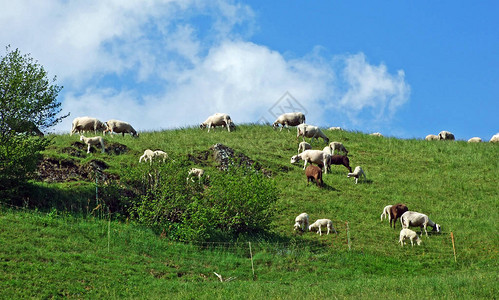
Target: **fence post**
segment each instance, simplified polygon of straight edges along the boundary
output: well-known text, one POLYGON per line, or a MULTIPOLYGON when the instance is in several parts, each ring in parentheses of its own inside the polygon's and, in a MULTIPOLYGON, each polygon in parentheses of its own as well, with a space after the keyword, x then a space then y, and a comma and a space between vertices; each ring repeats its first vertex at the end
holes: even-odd
POLYGON ((351 251, 351 247, 350 236, 348 223, 346 220, 345 225, 346 223, 347 239, 349 251, 351 251))
POLYGON ((110 232, 111 220, 111 216, 109 206, 108 208, 108 213, 109 217, 108 226, 108 254, 110 251, 110 232))
POLYGON ((255 275, 254 266, 252 253, 251 242, 247 242, 249 243, 250 256, 251 260, 251 264, 253 276, 253 280, 255 279, 255 275))
POLYGON ((455 244, 453 232, 451 232, 451 236, 453 248, 455 262, 457 263, 457 259, 456 254, 455 244))

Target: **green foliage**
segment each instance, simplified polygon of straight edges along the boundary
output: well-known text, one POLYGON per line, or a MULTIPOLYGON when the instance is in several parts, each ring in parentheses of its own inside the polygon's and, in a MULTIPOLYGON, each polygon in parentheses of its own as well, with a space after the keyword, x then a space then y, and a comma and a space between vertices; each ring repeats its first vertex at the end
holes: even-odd
POLYGON ((36 168, 36 163, 39 157, 39 152, 45 149, 49 141, 37 137, 44 136, 40 129, 51 127, 61 121, 66 116, 58 117, 60 103, 56 101, 57 96, 62 87, 49 83, 45 69, 27 55, 22 56, 18 49, 12 51, 6 46, 6 55, 0 59, 0 174, 1 197, 12 198, 22 186, 36 168))

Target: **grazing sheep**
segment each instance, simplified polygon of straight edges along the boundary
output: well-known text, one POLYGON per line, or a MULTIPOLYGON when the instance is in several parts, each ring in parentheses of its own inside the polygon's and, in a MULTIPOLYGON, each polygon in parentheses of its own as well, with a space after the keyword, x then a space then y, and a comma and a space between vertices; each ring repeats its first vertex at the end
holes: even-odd
POLYGON ((285 126, 289 131, 289 126, 296 126, 305 122, 305 116, 303 113, 299 112, 295 112, 291 113, 285 113, 279 116, 275 122, 273 123, 273 127, 274 129, 280 126, 278 125, 280 124, 283 126, 280 128, 280 132, 285 126))
POLYGON ((339 155, 333 155, 330 157, 329 164, 330 165, 343 165, 348 169, 351 174, 352 172, 352 170, 350 166, 349 165, 349 159, 347 156, 339 155))
POLYGON ((426 136, 425 139, 426 141, 439 140, 439 137, 438 136, 433 134, 430 134, 426 136))
POLYGON ((482 139, 478 137, 473 137, 469 139, 468 142, 469 143, 481 143, 482 141, 482 139))
POLYGON ((231 119, 229 115, 224 113, 215 113, 215 114, 208 117, 204 122, 200 124, 200 128, 203 129, 207 127, 209 132, 212 127, 221 126, 226 126, 229 133, 233 128, 234 130, 235 126, 231 119))
POLYGON ((373 136, 383 137, 383 135, 381 133, 377 132, 369 134, 373 136))
POLYGON ((455 139, 454 135, 450 132, 446 131, 441 131, 438 136, 438 139, 441 140, 455 140, 455 139))
POLYGON ((335 131, 335 130, 339 131, 343 131, 344 130, 340 127, 331 127, 327 130, 335 131))
POLYGON ((390 210, 393 205, 389 205, 385 206, 382 213, 380 217, 381 217, 381 221, 383 221, 383 218, 388 218, 389 220, 391 219, 390 216, 390 210))
POLYGON ((440 232, 441 227, 440 225, 435 223, 431 220, 430 220, 428 216, 424 214, 412 211, 406 211, 400 218, 402 228, 414 227, 418 227, 418 225, 421 229, 421 233, 420 233, 422 236, 423 228, 427 236, 428 236, 427 231, 427 226, 433 227, 433 231, 440 232))
POLYGON ((397 219, 401 217, 404 213, 408 211, 408 207, 404 204, 399 204, 401 203, 394 205, 393 205, 390 210, 390 219, 389 217, 390 225, 391 228, 392 224, 392 220, 393 222, 393 227, 395 230, 397 219))
POLYGON ((303 231, 301 232, 308 230, 309 224, 309 217, 307 213, 302 213, 296 217, 295 220, 294 228, 295 232, 297 230, 303 231))
POLYGON ((154 157, 162 158, 163 162, 165 162, 168 157, 168 154, 165 152, 161 150, 155 150, 154 153, 154 157))
POLYGON ((188 173, 187 180, 191 179, 192 182, 194 182, 194 178, 193 180, 192 176, 197 176, 199 181, 200 182, 203 175, 204 175, 205 171, 203 169, 197 168, 191 168, 188 173))
POLYGON ((102 149, 102 153, 106 152, 105 151, 105 147, 103 138, 100 136, 92 137, 88 138, 82 135, 80 137, 80 141, 82 141, 89 146, 87 148, 87 153, 90 153, 90 149, 91 145, 96 145, 100 144, 102 149))
POLYGON ((327 227, 327 235, 328 233, 328 236, 331 231, 335 233, 337 233, 337 232, 333 226, 332 221, 329 219, 319 219, 309 226, 309 231, 313 231, 318 230, 317 233, 321 235, 322 235, 322 231, 321 228, 323 227, 327 227))
POLYGON ((320 167, 312 165, 310 165, 306 167, 305 174, 307 178, 307 186, 310 181, 314 181, 314 179, 316 183, 319 188, 323 186, 322 171, 320 167))
POLYGON ((350 178, 350 177, 354 177, 355 179, 355 184, 357 184, 360 176, 361 177, 364 176, 364 180, 367 180, 367 178, 364 171, 363 170, 360 166, 357 166, 352 173, 348 173, 347 177, 350 178))
POLYGON ((300 142, 298 147, 298 151, 297 155, 298 154, 306 150, 312 149, 311 145, 309 143, 305 142, 300 142))
POLYGON ((70 135, 77 132, 80 134, 86 131, 88 131, 93 130, 95 135, 98 131, 105 131, 107 128, 106 124, 95 118, 91 118, 91 117, 86 116, 84 117, 79 117, 75 118, 72 122, 72 127, 70 135))
POLYGON ((143 152, 145 153, 139 158, 139 163, 143 161, 146 162, 147 162, 148 159, 151 165, 152 164, 152 160, 154 156, 154 151, 150 150, 151 149, 147 149, 143 152))
POLYGON ((498 133, 493 136, 492 137, 489 142, 494 143, 495 143, 499 142, 499 133, 498 133))
POLYGON ((405 239, 409 239, 411 243, 411 246, 414 246, 414 241, 416 241, 417 245, 420 245, 421 244, 421 240, 417 234, 417 233, 412 230, 405 228, 400 231, 399 243, 401 244, 401 248, 403 246, 405 242, 404 241, 405 239))
POLYGON ((329 145, 330 149, 331 147, 332 156, 335 152, 335 150, 338 150, 338 152, 342 151, 346 156, 348 153, 347 149, 344 146, 341 142, 331 142, 329 145))
POLYGON ((303 168, 305 171, 307 163, 314 163, 318 165, 320 164, 324 167, 323 169, 326 174, 327 172, 327 166, 329 161, 331 157, 329 154, 324 152, 320 150, 306 150, 301 153, 292 157, 290 162, 293 164, 301 160, 305 161, 304 162, 304 166, 303 168))
POLYGON ((115 133, 122 133, 122 137, 123 136, 127 133, 131 134, 134 138, 139 136, 134 128, 128 123, 124 121, 117 120, 111 119, 106 122, 107 128, 104 132, 104 135, 106 132, 115 133))
POLYGON ((321 131, 319 127, 311 125, 305 124, 301 124, 297 126, 297 137, 302 136, 303 141, 305 141, 305 137, 310 138, 311 138, 311 142, 313 142, 314 137, 317 141, 320 136, 327 145, 329 142, 329 138, 321 131))

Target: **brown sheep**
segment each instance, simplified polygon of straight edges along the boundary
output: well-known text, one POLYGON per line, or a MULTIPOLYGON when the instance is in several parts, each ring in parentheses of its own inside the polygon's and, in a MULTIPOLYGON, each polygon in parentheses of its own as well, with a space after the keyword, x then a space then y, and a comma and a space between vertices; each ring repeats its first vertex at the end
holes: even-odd
POLYGON ((397 219, 401 217, 404 212, 408 211, 408 207, 404 204, 399 204, 401 203, 394 205, 390 208, 390 228, 392 225, 392 220, 393 222, 393 227, 395 230, 397 219))
POLYGON ((318 187, 322 187, 323 185, 322 175, 322 171, 320 167, 312 165, 309 165, 306 167, 305 174, 307 178, 307 186, 309 182, 315 180, 316 183, 318 187))
POLYGON ((332 155, 330 161, 329 165, 343 165, 348 169, 351 174, 352 172, 352 170, 350 166, 349 165, 349 159, 347 156, 339 155, 332 155))

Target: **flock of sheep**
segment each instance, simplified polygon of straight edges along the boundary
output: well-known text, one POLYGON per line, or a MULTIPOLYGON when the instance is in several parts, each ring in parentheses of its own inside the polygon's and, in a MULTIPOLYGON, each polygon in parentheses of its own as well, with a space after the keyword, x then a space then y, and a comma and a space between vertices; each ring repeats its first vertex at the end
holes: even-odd
MULTIPOLYGON (((353 173, 349 163, 348 151, 342 143, 337 141, 329 142, 329 138, 316 126, 305 124, 305 115, 299 112, 281 114, 272 125, 274 129, 281 125, 280 132, 284 127, 289 130, 289 126, 297 126, 297 139, 301 136, 303 141, 298 144, 297 155, 292 156, 290 161, 292 164, 304 160, 304 167, 307 184, 311 181, 315 181, 318 187, 323 187, 322 173, 326 174, 332 165, 344 165, 348 170, 347 178, 354 177, 356 185, 361 178, 367 179, 366 175, 361 166, 356 166, 353 173), (317 139, 321 138, 328 145, 321 150, 313 150, 311 144, 306 142, 305 138, 317 139)), ((406 205, 402 204, 384 206, 381 220, 387 216, 394 229, 399 218, 402 226, 398 240, 403 247, 405 239, 409 239, 412 245, 421 243, 420 237, 408 227, 421 227, 421 236, 424 230, 428 237, 427 226, 432 227, 434 231, 440 232, 440 226, 429 219, 427 215, 413 211, 409 211, 406 205)), ((103 137, 98 136, 87 138, 81 134, 86 131, 102 131, 104 136, 106 132, 115 133, 128 133, 137 138, 138 134, 129 123, 117 120, 110 120, 105 123, 90 117, 78 117, 73 120, 71 134, 79 132, 81 141, 88 145, 87 152, 89 154, 91 145, 100 145, 103 153, 105 148, 103 137)), ((310 225, 308 213, 302 213, 295 218, 294 230, 303 232, 308 231, 317 231, 317 234, 322 235, 322 229, 327 230, 327 235, 331 232, 337 233, 330 219, 319 219, 310 225)), ((236 127, 229 115, 224 113, 216 113, 200 124, 200 128, 208 128, 208 132, 213 128, 220 126, 227 128, 228 133, 236 127)), ((146 149, 143 155, 139 157, 139 162, 146 162, 158 158, 164 162, 168 157, 167 153, 161 150, 154 150, 146 149)), ((454 135, 447 131, 443 131, 436 135, 428 135, 424 140, 455 140, 454 135)), ((205 173, 204 169, 192 168, 188 173, 187 181, 193 177, 198 177, 200 182, 205 173)), ((490 142, 499 142, 499 133, 491 138, 490 142)), ((468 140, 468 142, 481 142, 481 138, 475 137, 468 140)), ((330 130, 343 130, 339 127, 331 127, 330 130)), ((379 133, 373 133, 374 136, 383 136, 379 133)))

